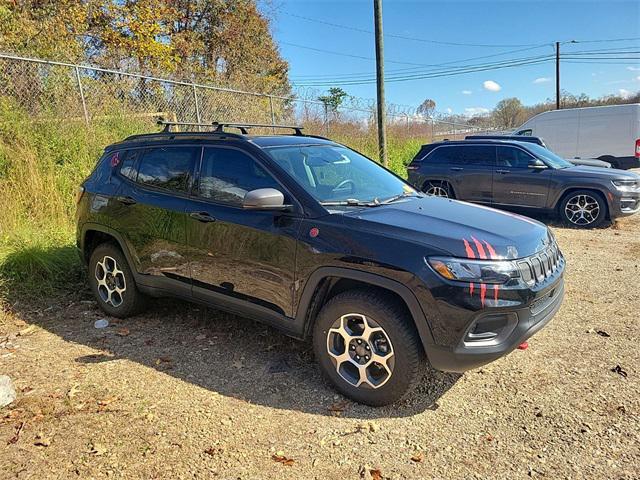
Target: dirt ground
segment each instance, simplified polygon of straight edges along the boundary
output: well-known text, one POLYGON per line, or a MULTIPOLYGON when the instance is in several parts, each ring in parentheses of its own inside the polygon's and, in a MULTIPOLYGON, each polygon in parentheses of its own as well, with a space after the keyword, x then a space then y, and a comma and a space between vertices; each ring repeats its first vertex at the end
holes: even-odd
POLYGON ((425 379, 403 404, 377 409, 354 404, 337 395, 321 377, 309 347, 258 323, 172 300, 158 301, 148 314, 123 321, 111 319, 109 328, 94 329, 94 321, 104 318, 86 288, 65 296, 6 305, 0 316, 0 374, 10 375, 18 391, 18 400, 0 411, 0 476, 4 478, 219 478, 223 479, 498 478, 640 478, 640 354, 638 349, 640 306, 640 214, 605 229, 581 231, 552 226, 567 260, 567 294, 560 312, 550 324, 530 340, 529 350, 518 350, 491 365, 458 376, 425 370, 425 379))

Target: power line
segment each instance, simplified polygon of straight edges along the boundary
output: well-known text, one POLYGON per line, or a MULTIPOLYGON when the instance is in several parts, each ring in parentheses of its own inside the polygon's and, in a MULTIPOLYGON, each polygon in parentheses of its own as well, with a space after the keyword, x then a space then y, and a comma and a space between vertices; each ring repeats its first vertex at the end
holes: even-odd
MULTIPOLYGON (((483 65, 460 67, 456 69, 434 71, 431 73, 425 73, 418 75, 410 75, 389 77, 385 80, 389 83, 424 79, 437 78, 447 76, 454 76, 471 73, 508 68, 519 66, 539 64, 551 61, 553 57, 551 54, 547 56, 526 58, 515 61, 511 60, 509 64, 505 62, 483 65)), ((350 81, 336 81, 299 83, 295 83, 296 86, 317 86, 340 85, 359 85, 370 84, 376 81, 374 78, 350 81)))
MULTIPOLYGON (((479 44, 456 42, 452 42, 415 37, 404 35, 392 34, 386 33, 385 37, 395 38, 434 44, 441 45, 474 47, 497 48, 501 48, 526 47, 533 46, 536 44, 479 44)), ((373 31, 356 27, 340 24, 319 19, 295 14, 288 12, 280 12, 285 15, 303 20, 352 31, 373 35, 373 31)), ((602 39, 584 40, 569 40, 560 43, 607 43, 612 42, 635 41, 640 40, 640 37, 633 37, 629 38, 602 39)))
MULTIPOLYGON (((439 45, 458 46, 496 48, 507 48, 532 46, 535 44, 479 44, 452 42, 428 39, 388 33, 384 35, 386 37, 395 38, 439 45)), ((358 32, 368 34, 374 34, 374 31, 326 21, 309 17, 294 14, 287 12, 280 12, 285 15, 307 21, 358 32)))
MULTIPOLYGON (((437 64, 424 64, 424 66, 435 67, 444 67, 450 65, 454 65, 459 63, 490 58, 537 49, 550 46, 547 44, 538 45, 538 46, 506 51, 495 54, 456 60, 437 64)), ((295 79, 309 79, 336 78, 344 78, 355 77, 370 76, 372 72, 358 72, 356 73, 350 73, 334 75, 330 74, 312 74, 296 76, 295 79)), ((391 74, 400 73, 409 73, 420 69, 420 67, 414 67, 403 69, 387 70, 387 73, 391 74)))

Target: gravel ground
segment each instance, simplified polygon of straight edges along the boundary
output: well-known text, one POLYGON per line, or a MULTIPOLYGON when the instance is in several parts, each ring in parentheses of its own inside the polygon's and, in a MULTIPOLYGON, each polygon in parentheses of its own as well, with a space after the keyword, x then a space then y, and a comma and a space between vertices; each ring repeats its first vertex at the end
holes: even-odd
POLYGON ((103 317, 87 290, 28 303, 19 300, 0 311, 0 374, 8 374, 14 381, 19 399, 0 411, 0 470, 2 478, 215 478, 228 479, 289 478, 293 479, 428 478, 640 478, 640 374, 638 320, 640 309, 640 218, 639 214, 605 229, 581 231, 552 226, 568 262, 566 299, 556 319, 530 340, 529 350, 518 350, 489 366, 460 375, 438 373, 426 369, 423 381, 403 404, 377 409, 357 405, 336 394, 321 377, 307 345, 291 340, 271 328, 240 318, 176 301, 158 301, 147 315, 121 321, 111 319, 109 328, 94 329, 94 321, 103 317))

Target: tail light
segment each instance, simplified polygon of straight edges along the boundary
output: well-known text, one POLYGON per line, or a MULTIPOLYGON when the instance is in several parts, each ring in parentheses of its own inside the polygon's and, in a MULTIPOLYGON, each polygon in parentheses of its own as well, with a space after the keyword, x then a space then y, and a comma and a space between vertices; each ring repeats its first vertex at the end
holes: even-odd
POLYGON ((635 156, 636 158, 640 158, 640 138, 638 138, 635 143, 635 156))
POLYGON ((81 200, 83 195, 85 191, 85 189, 83 186, 79 186, 76 192, 76 205, 79 204, 80 200, 81 200))

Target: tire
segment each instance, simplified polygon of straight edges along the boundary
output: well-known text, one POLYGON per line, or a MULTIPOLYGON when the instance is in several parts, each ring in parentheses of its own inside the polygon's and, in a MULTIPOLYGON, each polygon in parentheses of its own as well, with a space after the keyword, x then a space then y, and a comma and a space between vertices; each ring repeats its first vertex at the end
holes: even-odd
POLYGON ((147 300, 145 295, 138 291, 132 272, 124 255, 118 246, 111 243, 104 243, 95 248, 90 257, 88 268, 90 287, 100 307, 107 315, 119 318, 125 318, 142 312, 146 308, 147 300))
POLYGON ((595 228, 601 225, 605 221, 607 214, 607 205, 604 199, 600 193, 590 190, 578 190, 569 193, 565 196, 560 204, 559 211, 560 218, 567 225, 576 228, 595 228))
POLYGON ((398 401, 408 393, 416 383, 424 361, 424 353, 416 331, 403 305, 378 289, 365 290, 350 290, 336 295, 321 310, 314 325, 313 340, 314 353, 322 371, 340 393, 358 402, 372 406, 384 406, 398 401), (361 327, 365 323, 375 331, 362 331, 361 327), (376 360, 383 360, 388 369, 380 368, 376 360), (341 360, 336 359, 337 354, 341 356, 341 360), (366 375, 359 375, 363 369, 366 375), (366 382, 360 383, 364 377, 366 382))
POLYGON ((445 181, 435 180, 430 180, 425 183, 423 188, 423 192, 429 195, 437 196, 447 198, 455 198, 453 191, 449 183, 445 181))

